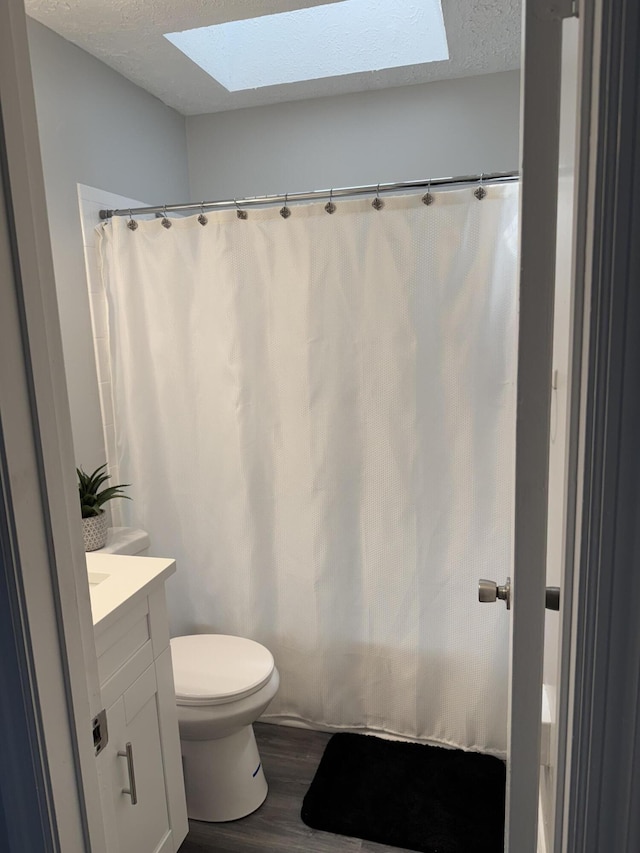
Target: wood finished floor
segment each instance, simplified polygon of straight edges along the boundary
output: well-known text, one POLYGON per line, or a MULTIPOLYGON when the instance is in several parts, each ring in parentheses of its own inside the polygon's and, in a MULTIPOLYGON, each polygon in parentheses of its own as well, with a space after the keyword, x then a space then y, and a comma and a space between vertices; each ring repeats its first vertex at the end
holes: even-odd
POLYGON ((286 853, 297 851, 304 853, 401 853, 397 848, 311 829, 301 821, 300 812, 303 798, 314 775, 330 736, 324 733, 268 724, 255 724, 255 733, 269 788, 269 793, 265 802, 257 811, 242 820, 219 824, 190 821, 190 830, 178 853, 286 853))

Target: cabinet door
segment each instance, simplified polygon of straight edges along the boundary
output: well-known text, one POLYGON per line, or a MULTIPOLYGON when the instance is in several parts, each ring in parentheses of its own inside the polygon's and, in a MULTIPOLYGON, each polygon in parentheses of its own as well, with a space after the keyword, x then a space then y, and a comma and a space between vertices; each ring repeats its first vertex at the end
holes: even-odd
POLYGON ((150 666, 108 711, 111 781, 115 821, 120 853, 154 853, 158 851, 173 850, 168 816, 157 704, 157 686, 154 666, 150 666), (125 793, 125 789, 136 793, 125 793))

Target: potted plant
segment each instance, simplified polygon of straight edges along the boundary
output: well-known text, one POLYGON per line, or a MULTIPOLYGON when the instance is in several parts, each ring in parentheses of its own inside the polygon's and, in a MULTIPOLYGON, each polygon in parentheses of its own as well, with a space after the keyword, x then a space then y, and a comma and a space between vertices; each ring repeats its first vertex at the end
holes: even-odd
POLYGON ((81 468, 77 468, 79 494, 83 524, 83 531, 85 551, 92 551, 103 547, 106 541, 108 531, 106 514, 102 506, 110 500, 117 497, 130 498, 121 491, 130 484, 111 486, 101 489, 102 485, 111 477, 105 473, 106 463, 95 470, 92 474, 88 475, 81 468))

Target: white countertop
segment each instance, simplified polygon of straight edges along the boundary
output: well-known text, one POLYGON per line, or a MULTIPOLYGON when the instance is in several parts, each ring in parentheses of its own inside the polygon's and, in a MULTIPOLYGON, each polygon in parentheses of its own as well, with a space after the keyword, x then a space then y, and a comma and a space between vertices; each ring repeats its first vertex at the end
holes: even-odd
POLYGON ((89 577, 91 605, 94 629, 103 630, 117 620, 126 604, 131 604, 147 596, 151 590, 161 584, 176 571, 175 561, 171 559, 107 554, 87 552, 86 557, 87 568, 89 577))

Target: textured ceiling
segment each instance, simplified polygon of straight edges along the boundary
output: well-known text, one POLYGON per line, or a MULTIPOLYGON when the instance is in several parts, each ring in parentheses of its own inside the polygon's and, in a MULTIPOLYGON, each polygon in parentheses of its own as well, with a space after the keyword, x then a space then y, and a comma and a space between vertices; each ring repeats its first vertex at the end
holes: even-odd
POLYGON ((245 107, 377 89, 509 70, 519 68, 521 0, 442 0, 450 60, 379 71, 367 72, 230 93, 210 77, 163 37, 166 33, 334 2, 342 0, 177 0, 24 0, 29 15, 99 59, 185 116, 245 107))

